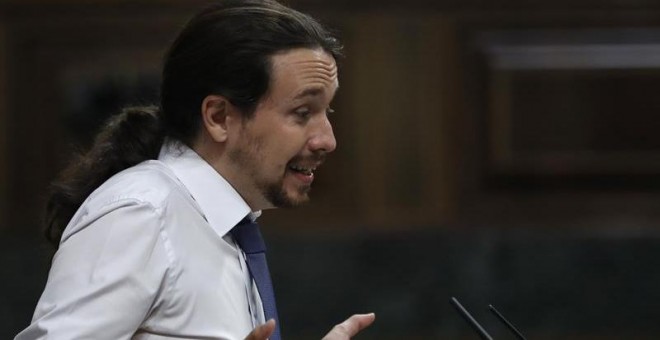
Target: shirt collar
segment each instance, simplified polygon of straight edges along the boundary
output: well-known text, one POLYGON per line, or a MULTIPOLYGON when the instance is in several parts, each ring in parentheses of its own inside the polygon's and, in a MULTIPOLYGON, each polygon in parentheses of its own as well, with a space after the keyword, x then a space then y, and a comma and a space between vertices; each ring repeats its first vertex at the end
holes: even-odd
POLYGON ((224 236, 239 222, 247 216, 253 221, 261 215, 261 211, 252 212, 250 208, 237 191, 209 164, 194 151, 184 144, 176 141, 166 141, 160 149, 159 160, 169 167, 195 200, 201 209, 205 217, 211 226, 220 236, 224 236))

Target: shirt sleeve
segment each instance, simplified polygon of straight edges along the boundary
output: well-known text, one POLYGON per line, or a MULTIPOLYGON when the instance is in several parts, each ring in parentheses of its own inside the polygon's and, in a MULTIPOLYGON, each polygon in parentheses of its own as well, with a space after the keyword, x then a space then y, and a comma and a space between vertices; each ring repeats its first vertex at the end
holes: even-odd
POLYGON ((117 202, 115 206, 83 227, 74 226, 77 230, 63 241, 54 257, 46 286, 37 306, 31 325, 17 336, 15 340, 40 339, 130 339, 150 313, 156 300, 166 284, 169 262, 162 232, 162 214, 151 205, 138 202, 117 202))

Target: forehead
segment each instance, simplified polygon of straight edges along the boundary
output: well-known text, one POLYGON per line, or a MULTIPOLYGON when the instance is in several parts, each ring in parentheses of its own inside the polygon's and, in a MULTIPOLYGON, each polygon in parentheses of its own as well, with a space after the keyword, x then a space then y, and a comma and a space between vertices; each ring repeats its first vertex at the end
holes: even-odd
POLYGON ((303 67, 317 67, 327 71, 336 75, 336 69, 337 71, 335 60, 329 53, 320 48, 316 49, 301 48, 297 49, 286 50, 272 55, 272 60, 273 70, 282 69, 291 70, 303 67))
POLYGON ((333 94, 338 85, 337 65, 334 58, 322 49, 304 49, 295 49, 275 54, 271 60, 271 82, 270 91, 273 96, 282 96, 295 95, 295 93, 312 89, 332 92, 327 94, 333 94))

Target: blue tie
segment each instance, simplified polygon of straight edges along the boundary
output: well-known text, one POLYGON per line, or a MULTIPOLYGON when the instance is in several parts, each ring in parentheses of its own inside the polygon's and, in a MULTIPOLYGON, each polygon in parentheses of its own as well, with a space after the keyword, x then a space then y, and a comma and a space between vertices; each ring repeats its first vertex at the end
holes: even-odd
POLYGON ((266 247, 257 224, 253 222, 248 218, 245 218, 230 231, 232 235, 245 254, 247 265, 252 277, 256 284, 262 301, 266 321, 267 320, 274 318, 277 326, 269 340, 281 340, 280 329, 272 283, 270 276, 265 253, 266 247))

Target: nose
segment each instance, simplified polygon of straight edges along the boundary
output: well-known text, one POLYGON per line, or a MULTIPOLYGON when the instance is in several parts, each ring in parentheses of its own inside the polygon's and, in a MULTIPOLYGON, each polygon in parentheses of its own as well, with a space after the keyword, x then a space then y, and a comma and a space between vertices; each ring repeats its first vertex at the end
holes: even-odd
POLYGON ((335 150, 337 145, 332 126, 326 115, 322 115, 320 120, 313 131, 312 135, 308 142, 310 147, 311 151, 316 152, 322 152, 329 153, 335 150))

